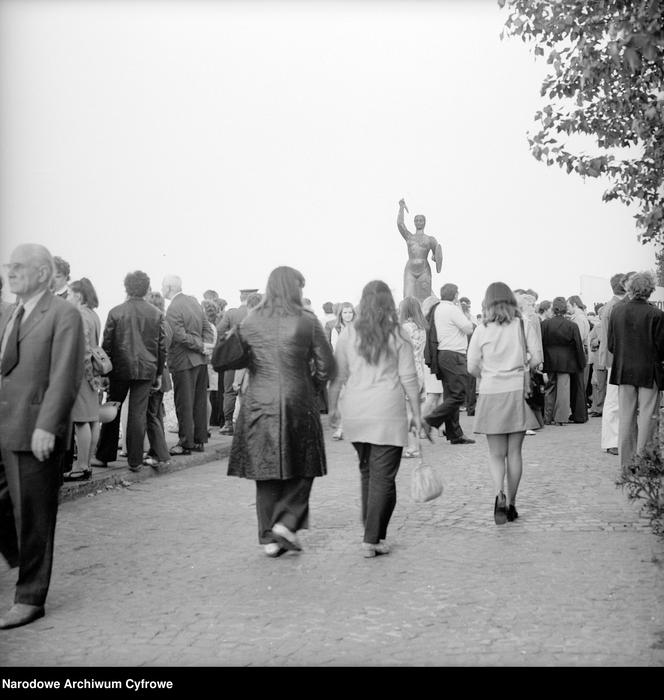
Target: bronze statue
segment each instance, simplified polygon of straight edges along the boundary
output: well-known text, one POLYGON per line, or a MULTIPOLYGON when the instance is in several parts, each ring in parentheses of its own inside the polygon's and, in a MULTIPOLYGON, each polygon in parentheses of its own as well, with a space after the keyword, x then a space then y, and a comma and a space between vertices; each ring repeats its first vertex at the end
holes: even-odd
POLYGON ((416 297, 421 302, 432 295, 432 284, 431 270, 428 260, 429 251, 431 251, 436 265, 436 272, 440 273, 442 265, 442 247, 435 238, 424 233, 424 227, 427 219, 422 215, 416 215, 413 220, 416 229, 414 234, 410 233, 404 223, 404 211, 409 212, 403 198, 399 202, 399 211, 397 219, 397 225, 400 232, 407 244, 409 258, 404 271, 404 298, 408 296, 416 297))

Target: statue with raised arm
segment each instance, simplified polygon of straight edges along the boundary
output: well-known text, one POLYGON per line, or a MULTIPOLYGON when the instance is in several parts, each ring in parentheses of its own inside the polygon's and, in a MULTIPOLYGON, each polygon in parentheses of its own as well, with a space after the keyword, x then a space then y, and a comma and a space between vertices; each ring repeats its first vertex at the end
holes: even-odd
POLYGON ((429 252, 433 253, 433 259, 436 265, 436 271, 440 273, 442 265, 442 247, 435 238, 424 233, 424 227, 427 219, 422 215, 416 215, 413 220, 415 227, 415 234, 409 232, 404 223, 404 211, 409 212, 403 198, 399 202, 399 210, 397 220, 397 226, 407 245, 409 258, 404 271, 404 298, 410 296, 416 297, 421 302, 432 295, 432 283, 431 270, 428 259, 429 252))

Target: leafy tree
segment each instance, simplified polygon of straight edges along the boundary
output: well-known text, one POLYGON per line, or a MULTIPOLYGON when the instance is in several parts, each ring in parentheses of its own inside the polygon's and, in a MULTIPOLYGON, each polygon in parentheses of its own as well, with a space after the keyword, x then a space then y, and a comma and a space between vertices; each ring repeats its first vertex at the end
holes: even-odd
POLYGON ((664 286, 664 248, 660 248, 655 255, 656 262, 656 266, 657 286, 664 286))
POLYGON ((536 159, 588 177, 607 176, 611 186, 603 194, 603 201, 619 200, 628 205, 634 203, 639 210, 635 217, 640 242, 664 245, 664 0, 592 0, 497 0, 501 8, 507 7, 508 14, 501 38, 517 36, 534 46, 534 55, 543 56, 551 67, 542 83, 540 95, 550 102, 534 115, 539 131, 528 135, 531 150, 536 159), (594 137, 598 149, 594 154, 579 153, 558 138, 576 134, 594 137))

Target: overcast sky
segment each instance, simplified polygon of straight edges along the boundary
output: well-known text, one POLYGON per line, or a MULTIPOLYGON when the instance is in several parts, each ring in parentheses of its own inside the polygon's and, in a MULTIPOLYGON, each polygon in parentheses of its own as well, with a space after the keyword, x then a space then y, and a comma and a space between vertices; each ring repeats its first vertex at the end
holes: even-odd
POLYGON ((492 280, 536 289, 542 298, 579 293, 581 275, 608 278, 615 272, 654 266, 654 250, 637 242, 632 209, 600 201, 606 182, 578 178, 537 162, 529 153, 526 132, 532 129, 544 67, 521 41, 498 39, 505 17, 495 1, 375 0, 369 2, 149 1, 0 0, 0 261, 5 262, 18 242, 40 242, 71 263, 72 279, 88 276, 99 290, 102 320, 110 307, 123 301, 123 276, 132 269, 145 269, 157 290, 165 273, 180 274, 186 292, 199 296, 210 287, 237 306, 240 287, 263 288, 270 270, 283 263, 300 269, 308 282, 305 291, 319 314, 324 300, 358 302, 363 285, 375 277, 387 281, 399 302, 407 247, 396 229, 397 201, 404 196, 410 211, 407 226, 417 212, 427 216, 426 231, 443 245, 443 270, 432 279, 435 291, 446 281, 456 282, 478 313, 485 288, 492 280))

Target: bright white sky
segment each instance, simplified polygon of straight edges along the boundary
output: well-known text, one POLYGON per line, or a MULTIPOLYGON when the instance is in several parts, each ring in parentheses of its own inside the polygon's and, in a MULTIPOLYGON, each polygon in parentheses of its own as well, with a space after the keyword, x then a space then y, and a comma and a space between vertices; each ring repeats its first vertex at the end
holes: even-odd
POLYGON ((580 275, 608 278, 615 272, 654 267, 654 248, 637 243, 632 208, 600 202, 606 182, 587 180, 538 163, 529 153, 525 132, 532 128, 544 66, 521 41, 498 39, 506 15, 494 0, 454 2, 429 0, 319 1, 114 1, 0 0, 0 261, 5 262, 18 242, 40 242, 71 263, 72 279, 89 276, 100 294, 102 322, 109 307, 124 301, 123 276, 132 269, 146 270, 157 290, 165 273, 180 274, 186 292, 201 298, 204 290, 213 287, 234 307, 241 287, 263 288, 270 270, 285 263, 301 270, 307 281, 305 292, 319 315, 324 300, 358 302, 363 285, 375 277, 387 281, 399 302, 407 247, 396 229, 397 201, 404 196, 409 207, 408 228, 417 212, 428 217, 425 232, 438 238, 444 250, 443 270, 433 278, 434 291, 447 281, 456 282, 478 313, 486 284, 498 280, 539 291, 540 299, 580 293, 580 275))

